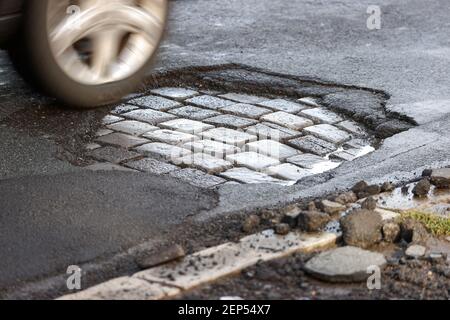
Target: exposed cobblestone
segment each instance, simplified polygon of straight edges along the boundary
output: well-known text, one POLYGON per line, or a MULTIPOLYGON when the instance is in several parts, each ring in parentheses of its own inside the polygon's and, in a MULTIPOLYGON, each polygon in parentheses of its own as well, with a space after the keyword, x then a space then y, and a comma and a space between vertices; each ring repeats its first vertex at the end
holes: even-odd
POLYGON ((235 104, 221 109, 221 111, 227 112, 237 116, 245 117, 255 119, 257 119, 262 116, 272 112, 270 109, 259 107, 253 105, 241 103, 237 104, 235 104))
POLYGON ((211 188, 217 186, 226 182, 226 180, 222 178, 204 173, 204 172, 194 169, 184 169, 172 172, 168 175, 180 179, 192 185, 202 188, 211 188))
POLYGON ((343 121, 343 118, 333 112, 328 110, 329 109, 321 108, 312 108, 314 109, 310 109, 304 110, 300 113, 301 115, 311 119, 316 123, 333 124, 343 121))
POLYGON ((93 171, 121 171, 132 172, 136 172, 135 170, 121 166, 116 164, 108 163, 99 163, 95 164, 84 167, 85 169, 93 171))
POLYGON ((212 96, 206 95, 202 95, 185 101, 187 102, 194 105, 201 107, 204 107, 209 109, 218 110, 227 106, 229 106, 235 104, 235 102, 219 98, 212 96))
POLYGON ((134 99, 129 101, 128 103, 133 104, 138 106, 155 110, 160 111, 166 111, 180 106, 181 104, 178 102, 168 99, 156 96, 148 95, 150 96, 145 96, 134 99))
POLYGON ((292 129, 297 130, 301 130, 307 127, 315 125, 312 121, 303 117, 298 116, 288 113, 280 111, 281 112, 277 112, 270 114, 266 115, 261 118, 262 120, 272 122, 279 125, 292 129))
POLYGON ((147 132, 154 131, 158 130, 159 128, 146 123, 141 122, 133 120, 125 120, 127 121, 122 121, 108 126, 109 129, 120 132, 136 136, 139 136, 147 132))
POLYGON ((145 137, 153 141, 157 141, 169 144, 173 144, 175 145, 182 144, 187 142, 194 141, 199 139, 197 136, 185 133, 184 132, 174 131, 166 129, 163 129, 155 131, 149 132, 143 135, 145 137))
POLYGON ((167 113, 162 112, 149 109, 145 110, 139 109, 123 114, 123 116, 131 119, 148 123, 152 125, 156 125, 162 122, 165 122, 176 118, 175 116, 167 113))
POLYGON ((175 87, 163 87, 165 88, 160 88, 152 90, 151 93, 159 95, 167 98, 171 98, 179 101, 191 98, 199 94, 197 91, 192 90, 183 88, 175 87))
POLYGON ((284 181, 275 178, 268 175, 264 173, 253 171, 249 169, 245 168, 234 168, 220 174, 220 175, 228 179, 236 180, 237 181, 248 184, 269 183, 285 183, 284 181))
POLYGON ((140 160, 128 162, 125 165, 125 166, 136 170, 159 175, 169 173, 180 169, 177 166, 164 162, 154 159, 149 158, 145 158, 140 160))
POLYGON ((299 154, 299 151, 293 148, 273 140, 260 140, 246 144, 245 149, 247 151, 251 151, 259 153, 276 159, 283 160, 289 157, 299 154))
POLYGON ((289 139, 289 144, 294 147, 304 152, 306 152, 321 156, 324 156, 328 154, 337 150, 337 146, 321 139, 317 138, 313 136, 306 136, 290 140, 289 139))
POLYGON ((199 121, 195 121, 187 119, 175 119, 177 120, 172 120, 167 122, 161 123, 161 127, 173 130, 179 131, 190 134, 194 134, 202 132, 206 130, 214 128, 214 126, 210 125, 204 123, 199 121))
POLYGON ((191 155, 180 158, 174 162, 178 163, 191 166, 197 169, 205 170, 207 173, 214 174, 223 171, 232 167, 232 163, 228 161, 206 154, 202 153, 196 153, 191 155))
POLYGON ((267 101, 267 98, 244 94, 236 93, 228 93, 226 94, 218 96, 222 98, 245 104, 257 104, 261 102, 267 101))
POLYGON ((203 120, 207 123, 219 126, 235 129, 239 129, 244 128, 257 123, 257 121, 232 115, 220 115, 215 117, 203 120))
POLYGON ((315 136, 326 141, 336 144, 341 144, 351 139, 351 135, 346 132, 328 124, 322 124, 309 127, 303 130, 307 133, 315 136))
POLYGON ((241 146, 249 142, 256 141, 258 137, 240 131, 224 128, 215 128, 202 133, 202 137, 208 139, 225 143, 231 145, 237 146, 241 146))
POLYGON ((282 99, 276 99, 272 100, 268 100, 257 104, 260 106, 269 108, 277 111, 281 111, 289 113, 297 113, 307 108, 306 106, 296 103, 282 99))
POLYGON ((147 156, 168 160, 173 160, 190 154, 191 152, 188 150, 177 146, 161 143, 156 142, 154 143, 149 143, 136 148, 137 151, 147 156))
POLYGON ((202 140, 200 141, 191 142, 185 144, 184 147, 193 152, 198 152, 203 153, 219 158, 224 158, 226 155, 240 152, 241 149, 235 146, 226 144, 222 142, 220 142, 209 140, 202 140))
POLYGON ((96 141, 100 143, 105 144, 116 146, 124 148, 130 148, 144 144, 148 142, 148 140, 146 139, 141 138, 121 133, 112 133, 107 135, 99 137, 96 141))
POLYGON ((246 127, 245 131, 250 134, 257 135, 261 139, 269 139, 277 141, 283 141, 281 140, 291 139, 302 135, 302 133, 273 123, 267 122, 263 122, 247 128, 246 127))
POLYGON ((108 162, 96 166, 114 170, 134 170, 156 174, 172 173, 195 185, 203 186, 201 181, 208 179, 207 187, 228 183, 275 183, 287 185, 307 176, 327 171, 339 166, 344 161, 350 161, 374 150, 368 145, 368 133, 354 121, 345 119, 320 105, 320 99, 309 97, 299 99, 295 102, 284 99, 274 99, 246 94, 177 87, 165 87, 152 90, 152 95, 131 95, 127 97, 130 101, 116 107, 102 120, 103 126, 98 132, 95 146, 85 146, 95 160, 108 162), (120 163, 127 167, 116 166, 120 163))
POLYGON ((192 106, 185 106, 183 107, 182 107, 170 110, 168 112, 180 117, 182 117, 194 120, 202 120, 222 114, 219 112, 208 109, 203 109, 198 107, 192 106))
POLYGON ((267 167, 276 165, 280 163, 279 160, 254 152, 245 152, 226 156, 226 159, 240 166, 244 166, 249 168, 253 170, 259 171, 267 167))

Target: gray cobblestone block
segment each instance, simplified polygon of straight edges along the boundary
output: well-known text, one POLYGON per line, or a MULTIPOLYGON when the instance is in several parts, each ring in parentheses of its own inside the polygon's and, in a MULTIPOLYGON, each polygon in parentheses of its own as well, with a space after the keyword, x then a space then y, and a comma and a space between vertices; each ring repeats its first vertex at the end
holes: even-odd
POLYGON ((302 154, 288 158, 286 161, 293 164, 301 167, 307 169, 312 169, 318 165, 320 164, 329 161, 324 158, 313 154, 304 153, 306 154, 302 154))
POLYGON ((199 120, 199 121, 203 120, 207 118, 213 117, 221 114, 221 113, 213 110, 200 108, 199 107, 191 106, 185 106, 183 107, 182 107, 170 110, 168 112, 177 116, 194 120, 199 120))
POLYGON ((264 115, 272 112, 270 109, 259 107, 253 105, 241 103, 237 104, 235 104, 221 109, 222 111, 233 114, 233 115, 245 117, 255 119, 257 119, 264 115))
POLYGON ((315 122, 318 123, 331 124, 335 124, 344 120, 342 117, 335 113, 327 109, 323 108, 313 108, 311 109, 307 109, 302 111, 300 114, 301 115, 311 119, 315 122))
POLYGON ((91 165, 84 167, 84 169, 85 169, 93 171, 120 171, 133 172, 137 172, 137 171, 132 169, 121 166, 116 164, 108 163, 99 163, 91 165))
POLYGON ((95 137, 100 137, 113 133, 113 131, 109 129, 103 128, 102 128, 98 130, 95 135, 97 136, 95 137))
POLYGON ((160 88, 152 90, 151 93, 159 95, 168 98, 174 99, 180 101, 191 98, 199 94, 197 91, 192 90, 184 88, 174 87, 163 87, 165 88, 160 88))
POLYGON ((121 133, 113 133, 108 135, 99 137, 96 141, 102 144, 106 144, 120 147, 125 148, 131 148, 150 142, 146 139, 145 139, 125 134, 121 133))
POLYGON ((304 152, 311 153, 316 154, 314 155, 324 156, 337 150, 337 146, 333 144, 313 136, 305 136, 299 138, 293 139, 288 141, 288 144, 295 148, 296 148, 304 152))
POLYGON ((222 178, 212 175, 207 174, 201 171, 194 169, 183 169, 169 173, 169 175, 173 177, 184 181, 192 185, 202 188, 212 188, 222 184, 226 182, 226 180, 222 178))
POLYGON ((136 136, 139 136, 147 132, 152 131, 158 130, 159 128, 146 123, 141 122, 133 120, 125 120, 127 121, 122 121, 108 126, 109 129, 136 136))
POLYGON ((274 123, 291 129, 297 130, 301 130, 307 127, 315 125, 312 121, 303 117, 280 111, 266 115, 261 118, 262 120, 274 123))
POLYGON ((236 93, 228 93, 226 94, 218 96, 222 98, 245 104, 255 104, 267 101, 267 98, 264 97, 260 97, 252 95, 236 93))
POLYGON ((344 143, 344 148, 355 149, 360 149, 366 146, 370 145, 369 141, 368 141, 364 139, 351 139, 351 140, 344 143))
POLYGON ((220 142, 209 140, 203 140, 199 141, 191 142, 185 144, 183 147, 193 152, 198 153, 202 153, 207 154, 213 156, 217 158, 223 158, 227 155, 237 153, 241 151, 241 149, 235 146, 226 144, 222 142, 220 142))
POLYGON ((124 120, 124 118, 113 115, 106 115, 102 120, 102 124, 104 125, 108 125, 124 120))
POLYGON ((226 160, 238 165, 243 166, 256 171, 261 171, 261 170, 270 166, 278 165, 280 163, 279 160, 254 152, 242 152, 244 153, 239 153, 231 155, 226 156, 226 160))
POLYGON ((267 122, 263 122, 247 128, 246 127, 245 131, 250 134, 256 135, 261 139, 269 139, 279 141, 281 141, 298 137, 303 134, 299 131, 293 130, 273 123, 267 122))
POLYGON ((356 136, 364 137, 368 135, 367 134, 363 128, 355 122, 350 120, 344 120, 346 121, 339 122, 336 126, 341 129, 346 131, 356 136))
POLYGON ((148 123, 152 125, 156 125, 162 122, 164 122, 175 119, 176 118, 174 115, 163 112, 162 112, 149 109, 144 110, 140 109, 136 110, 123 114, 124 117, 135 120, 148 123))
POLYGON ((124 149, 107 146, 108 147, 99 148, 92 151, 88 154, 95 159, 101 161, 105 161, 116 164, 122 163, 122 162, 135 159, 143 156, 138 153, 124 149))
POLYGON ((195 134, 214 128, 214 126, 198 121, 196 121, 188 119, 177 119, 166 122, 160 124, 160 127, 191 134, 195 134))
POLYGON ((309 97, 303 97, 305 98, 298 99, 298 102, 307 106, 314 107, 320 107, 320 105, 315 98, 309 97))
POLYGON ((301 168, 292 164, 286 163, 278 165, 270 167, 264 170, 264 172, 272 176, 292 181, 297 181, 306 177, 314 174, 306 169, 301 168))
POLYGON ((228 161, 206 154, 202 153, 196 153, 181 158, 174 161, 176 163, 177 163, 189 166, 205 171, 210 174, 214 174, 223 171, 232 167, 232 164, 228 161))
POLYGON ((178 131, 174 131, 166 129, 163 129, 145 133, 143 136, 153 141, 157 141, 162 142, 168 144, 178 145, 197 140, 199 139, 197 136, 178 131))
POLYGON ((334 144, 341 144, 352 139, 351 135, 346 132, 331 125, 327 124, 320 124, 303 129, 305 133, 310 134, 326 141, 330 142, 334 144))
POLYGON ((129 101, 130 102, 127 103, 136 105, 140 107, 147 108, 159 111, 166 111, 180 106, 182 105, 178 102, 157 96, 149 95, 150 96, 145 96, 134 99, 129 101))
POLYGON ((259 106, 266 107, 277 111, 281 111, 289 113, 297 113, 307 108, 306 106, 286 100, 282 99, 276 99, 272 100, 268 100, 263 102, 258 103, 259 106))
POLYGON ((356 159, 357 157, 354 155, 348 152, 344 151, 341 151, 333 153, 330 155, 330 159, 335 159, 345 161, 352 161, 356 159))
POLYGON ((268 175, 264 173, 253 171, 249 169, 245 168, 232 168, 220 174, 223 177, 243 183, 248 184, 274 183, 285 183, 284 181, 275 178, 268 175))
POLYGON ((235 146, 242 146, 249 142, 256 141, 257 137, 244 132, 226 128, 216 128, 203 132, 202 135, 203 139, 213 140, 235 146))
POLYGON ((245 145, 245 151, 250 151, 259 153, 279 160, 283 160, 289 157, 299 154, 299 151, 289 146, 283 144, 274 140, 261 140, 252 142, 245 145))
POLYGON ((221 115, 214 117, 203 120, 207 123, 215 125, 234 129, 239 129, 253 125, 257 123, 257 121, 251 119, 245 118, 240 117, 232 115, 221 115))
POLYGON ((201 95, 203 96, 199 96, 186 100, 186 102, 192 104, 196 106, 202 107, 215 110, 218 110, 225 107, 230 105, 235 104, 235 102, 207 95, 201 95))
POLYGON ((119 115, 132 111, 139 109, 137 106, 130 105, 126 104, 122 104, 114 108, 111 112, 111 113, 115 115, 119 115))
POLYGON ((145 158, 140 160, 128 162, 124 165, 129 168, 144 172, 160 175, 169 173, 180 169, 177 166, 164 162, 154 159, 149 158, 145 158))
POLYGON ((136 152, 137 151, 147 156, 155 158, 168 160, 171 161, 190 154, 192 153, 188 150, 177 146, 156 142, 154 143, 149 143, 136 148, 136 152))

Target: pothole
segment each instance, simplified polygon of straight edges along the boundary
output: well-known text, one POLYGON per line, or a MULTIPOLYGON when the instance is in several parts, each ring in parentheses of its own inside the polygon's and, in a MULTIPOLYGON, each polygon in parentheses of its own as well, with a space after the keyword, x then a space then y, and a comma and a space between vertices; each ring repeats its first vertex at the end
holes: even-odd
POLYGON ((52 106, 40 108, 38 113, 32 118, 29 111, 12 116, 19 121, 8 121, 22 128, 28 124, 36 126, 40 133, 58 141, 65 153, 63 157, 76 165, 81 165, 90 170, 120 170, 142 172, 175 177, 197 186, 208 188, 226 184, 243 184, 268 183, 291 185, 305 178, 335 169, 343 164, 356 160, 376 150, 382 139, 411 127, 413 125, 388 113, 384 109, 388 97, 385 93, 370 89, 326 83, 318 80, 277 74, 237 65, 227 65, 214 67, 176 70, 151 77, 143 86, 142 92, 128 96, 120 105, 107 109, 98 125, 92 123, 102 114, 97 111, 56 111, 52 106), (73 126, 70 131, 66 129, 67 118, 80 120, 71 122, 73 126))

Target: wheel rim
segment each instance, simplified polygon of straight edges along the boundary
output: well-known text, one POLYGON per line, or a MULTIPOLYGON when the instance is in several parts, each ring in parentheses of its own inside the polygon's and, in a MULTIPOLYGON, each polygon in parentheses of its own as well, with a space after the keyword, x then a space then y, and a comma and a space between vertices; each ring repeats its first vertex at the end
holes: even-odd
POLYGON ((56 61, 62 70, 71 78, 77 82, 87 85, 99 85, 119 81, 130 77, 143 67, 156 51, 163 32, 166 20, 167 0, 49 0, 47 10, 47 29, 50 47, 56 61))

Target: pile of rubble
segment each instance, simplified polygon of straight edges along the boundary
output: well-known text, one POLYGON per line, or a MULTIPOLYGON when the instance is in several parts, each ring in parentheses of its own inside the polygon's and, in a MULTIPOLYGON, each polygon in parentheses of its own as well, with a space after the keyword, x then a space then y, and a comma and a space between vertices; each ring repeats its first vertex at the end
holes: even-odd
MULTIPOLYGON (((403 253, 397 262, 415 259, 425 259, 429 261, 445 261, 447 257, 445 252, 436 252, 427 247, 428 241, 434 237, 421 222, 409 217, 404 217, 401 213, 380 208, 378 204, 383 195, 393 191, 397 188, 389 182, 381 185, 370 185, 361 180, 350 191, 332 196, 328 198, 315 200, 304 206, 294 205, 288 207, 275 214, 271 211, 263 212, 261 216, 251 216, 243 223, 243 230, 250 233, 261 223, 261 219, 269 219, 277 233, 283 235, 288 233, 293 229, 299 229, 306 232, 317 232, 326 230, 333 225, 337 226, 336 232, 341 234, 343 247, 334 249, 315 256, 305 267, 306 271, 319 278, 335 282, 348 281, 362 281, 368 277, 367 270, 370 266, 383 267, 387 262, 383 254, 366 250, 380 251, 388 245, 399 247, 403 253)), ((450 168, 424 171, 422 180, 415 184, 412 192, 414 196, 424 198, 428 196, 433 185, 437 189, 450 189, 450 168)), ((401 189, 406 192, 409 188, 401 189)))

